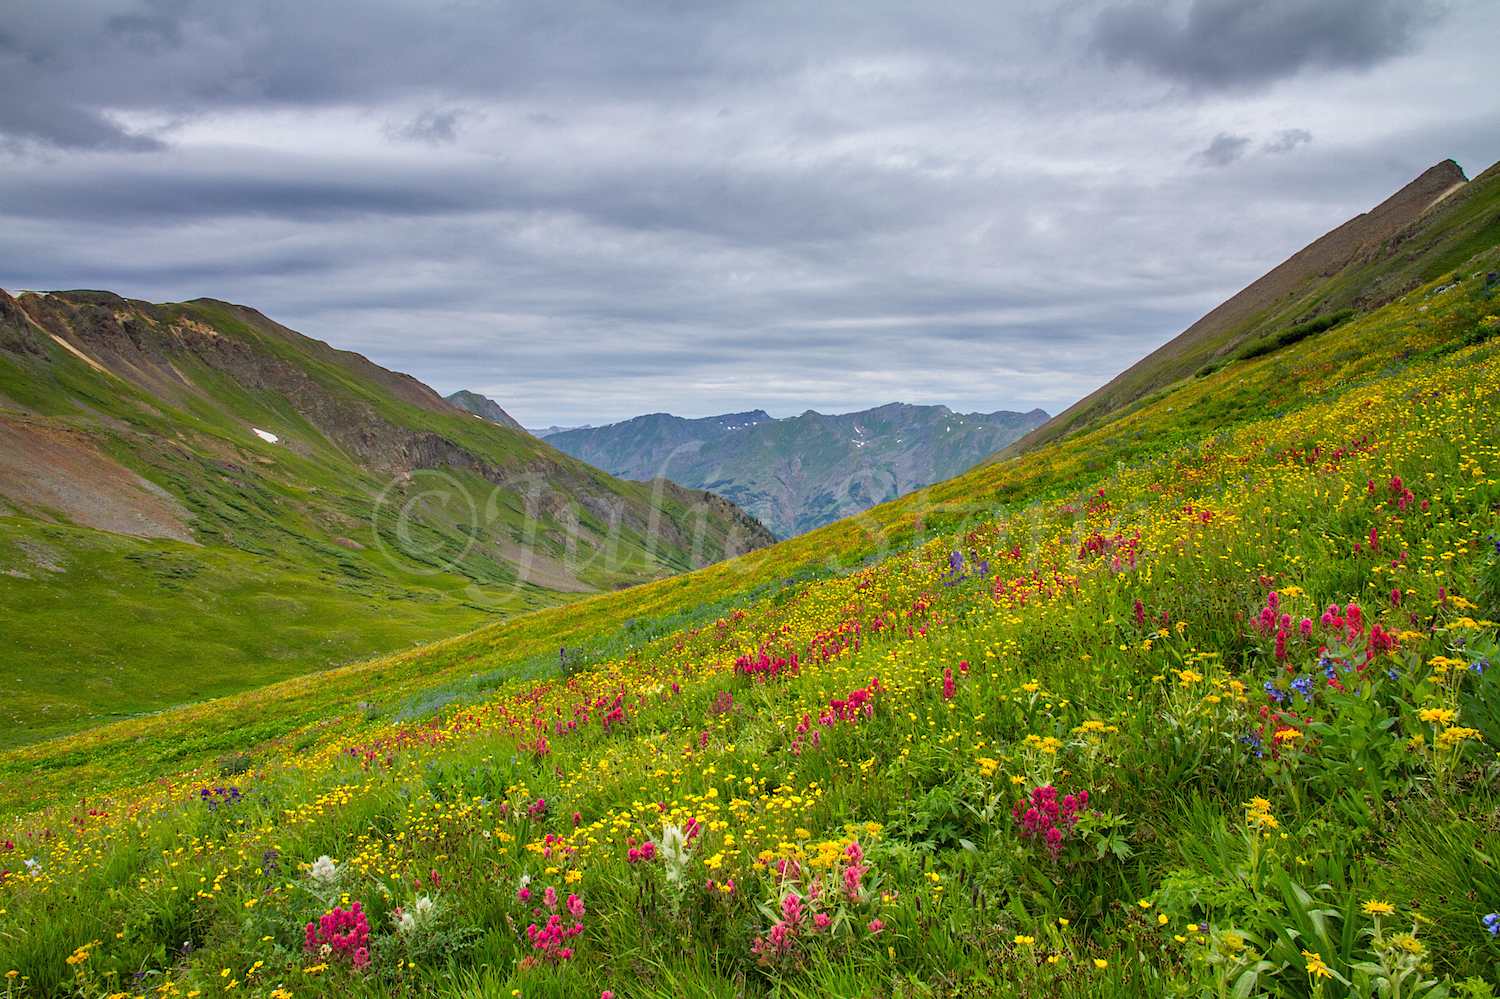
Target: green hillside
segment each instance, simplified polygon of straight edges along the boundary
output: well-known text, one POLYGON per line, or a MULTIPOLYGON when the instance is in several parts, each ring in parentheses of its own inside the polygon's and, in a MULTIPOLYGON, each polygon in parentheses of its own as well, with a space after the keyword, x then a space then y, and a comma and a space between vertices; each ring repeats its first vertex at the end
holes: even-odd
POLYGON ((0 679, 0 745, 15 745, 129 715, 244 689, 463 632, 490 620, 677 573, 771 541, 758 524, 720 499, 667 483, 626 483, 564 455, 527 434, 495 425, 454 407, 419 382, 283 328, 248 309, 209 300, 160 307, 96 291, 0 297, 0 598, 7 609, 0 631, 14 661, 0 679))

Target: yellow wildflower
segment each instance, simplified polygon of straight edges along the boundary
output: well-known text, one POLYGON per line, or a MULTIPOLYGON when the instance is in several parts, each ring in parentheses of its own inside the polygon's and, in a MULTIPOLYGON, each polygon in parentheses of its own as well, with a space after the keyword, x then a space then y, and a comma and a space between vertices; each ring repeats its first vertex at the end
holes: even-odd
POLYGON ((1323 960, 1319 953, 1303 950, 1302 955, 1306 962, 1306 969, 1311 979, 1326 978, 1333 978, 1333 973, 1323 960))

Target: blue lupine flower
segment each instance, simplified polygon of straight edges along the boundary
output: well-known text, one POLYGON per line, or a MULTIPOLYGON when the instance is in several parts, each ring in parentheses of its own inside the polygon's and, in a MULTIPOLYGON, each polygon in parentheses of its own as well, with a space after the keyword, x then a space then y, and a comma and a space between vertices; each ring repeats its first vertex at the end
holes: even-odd
POLYGON ((1279 704, 1284 703, 1287 699, 1287 694, 1275 686, 1273 682, 1268 680, 1263 685, 1263 689, 1267 694, 1270 697, 1279 704))
POLYGON ((1291 689, 1306 698, 1311 698, 1311 677, 1304 675, 1298 675, 1290 684, 1291 689))
POLYGON ((1472 669, 1479 674, 1483 674, 1490 664, 1486 658, 1481 657, 1472 662, 1472 669))
POLYGON ((1500 936, 1500 913, 1491 913, 1481 918, 1482 923, 1492 936, 1500 936))

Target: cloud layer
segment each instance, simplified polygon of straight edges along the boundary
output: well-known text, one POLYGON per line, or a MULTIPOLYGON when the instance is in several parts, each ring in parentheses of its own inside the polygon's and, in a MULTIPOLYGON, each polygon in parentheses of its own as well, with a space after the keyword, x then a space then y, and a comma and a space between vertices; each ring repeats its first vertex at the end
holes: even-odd
POLYGON ((451 4, 382 0, 359 5, 253 0, 233 5, 185 0, 12 1, 0 13, 0 286, 15 288, 102 287, 154 301, 212 296, 255 306, 283 323, 422 378, 441 390, 483 390, 529 425, 596 423, 664 409, 690 416, 749 409, 845 411, 897 400, 976 410, 1062 408, 1171 336, 1270 266, 1450 155, 1474 173, 1500 158, 1500 108, 1488 64, 1500 14, 1481 0, 1442 7, 1377 0, 1195 0, 1191 3, 691 5, 674 2, 451 4))
POLYGON ((1311 69, 1333 70, 1366 69, 1415 47, 1420 32, 1441 18, 1442 9, 1428 0, 1193 0, 1185 6, 1142 0, 1108 7, 1099 13, 1095 26, 1097 47, 1111 60, 1133 62, 1169 78, 1208 88, 1260 85, 1311 69))

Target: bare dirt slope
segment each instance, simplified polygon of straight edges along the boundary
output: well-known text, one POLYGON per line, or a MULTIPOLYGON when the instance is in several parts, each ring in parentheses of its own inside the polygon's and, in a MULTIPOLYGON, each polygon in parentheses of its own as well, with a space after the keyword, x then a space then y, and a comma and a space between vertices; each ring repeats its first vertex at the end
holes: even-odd
POLYGON ((78 436, 70 435, 55 426, 40 427, 0 418, 0 496, 33 515, 52 520, 59 513, 76 525, 112 533, 147 538, 165 538, 197 545, 185 524, 186 512, 174 497, 104 454, 78 436))

